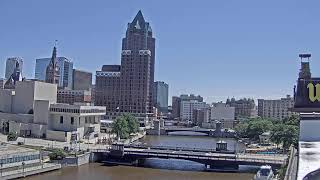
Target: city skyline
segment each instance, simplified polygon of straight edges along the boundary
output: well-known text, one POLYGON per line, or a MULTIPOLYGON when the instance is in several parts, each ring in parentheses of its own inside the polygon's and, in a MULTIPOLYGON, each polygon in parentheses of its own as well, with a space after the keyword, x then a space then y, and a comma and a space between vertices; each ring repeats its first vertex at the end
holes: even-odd
MULTIPOLYGON (((292 95, 294 85, 298 76, 299 62, 298 54, 302 52, 312 52, 311 67, 318 67, 320 62, 316 59, 320 59, 317 34, 319 27, 312 18, 320 13, 315 8, 319 2, 313 1, 306 3, 294 1, 256 3, 252 1, 245 1, 241 3, 216 2, 190 3, 181 4, 175 2, 163 12, 164 6, 159 3, 155 2, 149 4, 144 1, 121 3, 108 3, 100 1, 88 4, 82 2, 78 4, 67 2, 62 5, 62 1, 48 2, 32 1, 34 2, 1 1, 0 6, 0 20, 4 23, 4 27, 12 27, 11 32, 6 28, 0 30, 0 62, 4 65, 7 58, 17 56, 24 58, 24 77, 34 78, 35 59, 50 55, 54 39, 59 39, 58 47, 60 55, 72 59, 76 67, 93 73, 105 64, 120 64, 121 37, 125 34, 124 25, 141 9, 146 19, 154 29, 157 40, 155 80, 164 81, 170 85, 169 96, 178 96, 182 94, 200 94, 209 102, 225 100, 229 97, 272 98, 278 98, 288 94, 292 95), (43 12, 48 11, 47 7, 56 9, 59 13, 50 14, 43 12), (12 15, 8 10, 15 6, 21 10, 12 15), (75 7, 74 13, 68 15, 67 10, 71 5, 75 7), (21 32, 19 26, 23 26, 25 30, 21 32), (88 6, 88 11, 81 11, 88 6), (27 11, 22 8, 31 7, 27 11), (253 13, 257 17, 252 17, 253 13), (39 31, 39 27, 44 30, 39 31)), ((5 65, 0 70, 1 77, 4 77, 5 65)), ((319 76, 319 72, 312 69, 314 76, 319 76)))

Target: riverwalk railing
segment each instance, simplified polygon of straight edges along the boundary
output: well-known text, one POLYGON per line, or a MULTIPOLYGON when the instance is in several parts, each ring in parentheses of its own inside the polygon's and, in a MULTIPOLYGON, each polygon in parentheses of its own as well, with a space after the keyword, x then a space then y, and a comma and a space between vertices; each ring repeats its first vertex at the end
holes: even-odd
POLYGON ((285 175, 284 180, 295 180, 297 176, 297 162, 298 160, 297 155, 297 151, 292 145, 290 149, 290 154, 288 163, 285 175))

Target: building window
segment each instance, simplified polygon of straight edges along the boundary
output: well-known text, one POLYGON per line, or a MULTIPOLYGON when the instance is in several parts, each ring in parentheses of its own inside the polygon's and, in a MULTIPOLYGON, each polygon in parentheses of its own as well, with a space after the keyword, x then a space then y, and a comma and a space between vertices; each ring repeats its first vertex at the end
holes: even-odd
POLYGON ((73 126, 74 122, 74 117, 71 117, 71 123, 73 126))
POLYGON ((60 124, 63 124, 63 116, 60 116, 60 124))

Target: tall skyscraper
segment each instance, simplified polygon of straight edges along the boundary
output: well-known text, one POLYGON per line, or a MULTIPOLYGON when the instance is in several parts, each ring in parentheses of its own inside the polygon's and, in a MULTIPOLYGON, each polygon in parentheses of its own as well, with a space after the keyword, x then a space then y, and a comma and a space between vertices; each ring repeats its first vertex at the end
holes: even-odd
POLYGON ((10 57, 12 58, 8 58, 6 61, 5 77, 5 79, 9 79, 12 74, 13 74, 16 67, 17 63, 19 64, 19 70, 21 75, 22 73, 23 63, 23 59, 20 57, 10 57))
POLYGON ((155 39, 152 34, 152 29, 148 22, 146 22, 140 10, 131 23, 128 23, 126 34, 122 41, 121 66, 116 67, 116 70, 112 68, 114 66, 105 66, 107 69, 102 68, 102 71, 97 71, 95 104, 107 106, 107 111, 120 112, 130 112, 138 116, 142 116, 151 115, 153 111, 153 90, 154 76, 155 54, 155 39), (100 81, 107 80, 104 82, 100 81))
POLYGON ((160 81, 156 81, 155 83, 154 81, 154 93, 153 91, 155 105, 159 110, 160 112, 167 113, 168 111, 168 84, 167 84, 164 82, 160 81))
MULTIPOLYGON (((58 86, 61 88, 62 86, 63 88, 65 87, 69 89, 72 89, 72 85, 73 79, 72 81, 73 75, 73 62, 65 57, 56 57, 56 60, 60 69, 60 75, 59 82, 58 86)), ((46 77, 46 69, 49 64, 51 60, 51 58, 39 58, 41 59, 36 59, 35 74, 35 79, 43 81, 45 81, 46 77)))
POLYGON ((49 64, 46 69, 46 77, 45 82, 53 84, 59 84, 60 72, 60 67, 58 65, 57 60, 56 62, 57 50, 55 46, 54 46, 53 50, 52 57, 49 64))
POLYGON ((146 22, 143 16, 141 11, 139 11, 131 23, 128 23, 128 25, 126 33, 126 37, 122 39, 121 73, 120 82, 120 111, 124 112, 143 113, 152 113, 153 109, 153 89, 154 77, 155 55, 155 39, 153 36, 151 27, 148 22, 146 22))

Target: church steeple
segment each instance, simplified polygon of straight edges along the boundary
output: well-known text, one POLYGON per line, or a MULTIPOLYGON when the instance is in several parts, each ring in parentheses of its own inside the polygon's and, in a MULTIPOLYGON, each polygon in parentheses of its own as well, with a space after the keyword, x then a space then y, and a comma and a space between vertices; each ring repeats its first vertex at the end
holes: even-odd
POLYGON ((59 84, 60 73, 60 69, 58 65, 57 59, 57 55, 56 40, 53 50, 51 59, 49 64, 46 70, 46 82, 49 83, 55 84, 59 84))

